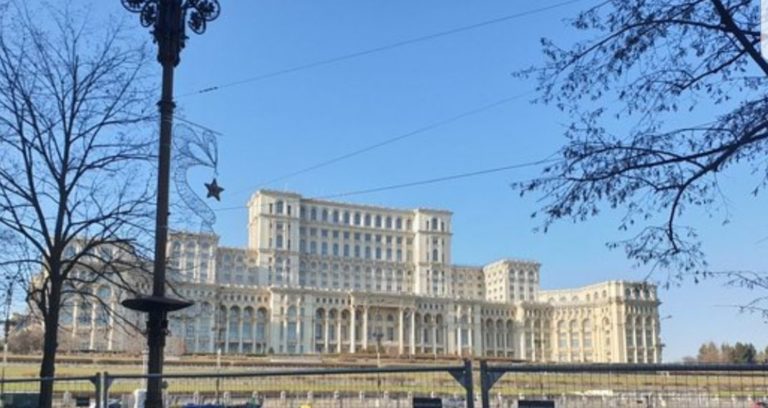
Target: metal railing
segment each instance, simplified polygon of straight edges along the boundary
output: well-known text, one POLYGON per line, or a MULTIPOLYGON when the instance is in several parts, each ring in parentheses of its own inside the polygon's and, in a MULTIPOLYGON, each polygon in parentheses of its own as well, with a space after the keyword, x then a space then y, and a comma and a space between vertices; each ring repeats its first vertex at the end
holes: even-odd
MULTIPOLYGON (((440 398, 444 406, 473 408, 472 391, 472 363, 468 360, 461 365, 444 366, 354 367, 346 368, 266 370, 262 371, 207 373, 172 373, 162 375, 164 406, 175 406, 212 404, 227 406, 241 406, 250 404, 267 408, 276 407, 282 408, 303 406, 335 408, 401 408, 410 407, 414 397, 440 398)), ((145 381, 153 376, 144 375, 104 374, 105 382, 104 392, 99 401, 103 403, 119 401, 121 406, 133 407, 137 399, 141 399, 145 381)))
POLYGON ((99 393, 100 375, 93 376, 67 377, 45 378, 16 378, 0 380, 0 401, 3 408, 16 407, 20 408, 33 407, 38 407, 38 395, 41 383, 48 382, 53 382, 53 407, 73 407, 77 405, 83 405, 83 401, 96 401, 99 393))
MULTIPOLYGON (((564 365, 558 364, 490 364, 482 360, 473 380, 472 362, 467 360, 460 364, 441 366, 407 366, 286 369, 255 369, 245 372, 169 373, 162 375, 164 407, 177 407, 201 405, 277 408, 404 408, 414 406, 415 401, 440 404, 443 408, 474 408, 476 399, 481 400, 482 408, 565 407, 669 407, 757 407, 768 398, 768 365, 696 365, 662 364, 657 365, 595 364, 564 365), (472 386, 476 380, 479 387, 476 397, 472 386)), ((149 375, 141 374, 113 374, 104 372, 91 376, 42 379, 34 378, 0 380, 0 387, 5 407, 37 407, 35 397, 41 381, 52 381, 54 385, 54 407, 67 408, 81 406, 133 408, 140 405, 149 375)))
POLYGON ((66 408, 81 406, 104 408, 120 407, 124 408, 143 407, 147 379, 161 377, 163 386, 164 407, 176 407, 202 405, 277 408, 308 406, 314 408, 404 408, 412 406, 415 398, 431 398, 431 402, 439 400, 443 407, 458 408, 474 408, 471 360, 466 360, 461 364, 442 366, 404 366, 258 370, 242 372, 168 373, 158 376, 143 374, 113 374, 104 372, 88 377, 61 377, 45 379, 33 378, 0 380, 0 388, 4 389, 2 407, 38 407, 36 398, 41 381, 52 381, 54 385, 53 407, 66 408))
POLYGON ((664 407, 668 408, 685 407, 759 407, 761 402, 768 401, 768 365, 703 365, 657 364, 640 365, 628 364, 531 365, 525 364, 490 364, 480 361, 480 381, 482 408, 505 408, 530 406, 585 407, 664 407))

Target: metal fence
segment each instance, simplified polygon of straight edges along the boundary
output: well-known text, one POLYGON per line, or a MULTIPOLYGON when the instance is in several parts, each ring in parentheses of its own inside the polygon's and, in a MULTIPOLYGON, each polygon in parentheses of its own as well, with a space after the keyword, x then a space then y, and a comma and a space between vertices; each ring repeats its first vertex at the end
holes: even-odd
MULTIPOLYGON (((411 408, 417 398, 426 397, 446 408, 474 408, 476 398, 482 402, 482 408, 567 407, 577 408, 588 407, 696 407, 753 408, 768 400, 768 365, 644 365, 610 364, 568 365, 490 364, 482 360, 473 380, 472 363, 468 360, 459 365, 437 366, 360 367, 300 369, 269 369, 244 372, 171 373, 162 375, 164 407, 204 405, 276 408, 411 408), (475 396, 473 384, 479 385, 475 396)), ((98 373, 93 376, 46 379, 28 378, 0 380, 0 389, 5 407, 38 407, 35 398, 41 381, 54 381, 54 407, 68 408, 77 406, 134 408, 141 405, 148 375, 98 373)))
MULTIPOLYGON (((290 369, 239 372, 167 373, 162 375, 164 407, 177 407, 203 405, 278 408, 298 408, 304 406, 314 408, 402 408, 411 407, 415 398, 438 398, 444 408, 474 408, 471 360, 462 364, 447 366, 352 367, 344 368, 290 369)), ((41 381, 54 381, 53 406, 57 408, 84 407, 123 408, 143 407, 148 375, 98 373, 91 377, 64 377, 40 380, 36 378, 0 380, 0 393, 4 402, 3 407, 32 408, 38 406, 36 397, 41 381)))
POLYGON ((762 407, 764 402, 768 402, 768 368, 764 365, 686 365, 672 364, 650 365, 610 364, 571 365, 543 365, 507 364, 490 365, 481 360, 480 367, 480 383, 482 408, 553 407, 563 408, 602 407, 663 407, 667 408, 688 407, 721 407, 728 408, 743 407, 747 408, 762 407))
POLYGON ((21 378, 0 380, 0 400, 4 408, 12 407, 21 408, 38 408, 38 394, 41 382, 53 382, 54 386, 53 403, 54 407, 73 407, 85 401, 94 401, 97 399, 100 376, 92 376, 53 378, 21 378))
MULTIPOLYGON (((414 397, 440 398, 444 407, 473 408, 472 392, 471 361, 466 361, 463 365, 445 366, 360 367, 346 368, 270 370, 233 373, 163 374, 164 405, 168 407, 211 404, 229 406, 243 406, 249 404, 266 408, 282 408, 308 406, 315 408, 401 408, 410 407, 414 397)), ((137 399, 141 400, 148 375, 117 375, 105 374, 104 394, 100 400, 124 407, 133 407, 137 399)))

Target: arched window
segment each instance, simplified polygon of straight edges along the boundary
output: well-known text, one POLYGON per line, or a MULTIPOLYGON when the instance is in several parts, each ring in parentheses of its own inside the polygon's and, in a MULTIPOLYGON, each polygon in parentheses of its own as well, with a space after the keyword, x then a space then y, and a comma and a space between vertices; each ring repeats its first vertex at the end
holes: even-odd
POLYGON ((297 339, 297 310, 295 306, 291 306, 288 308, 287 317, 288 320, 287 325, 288 330, 287 335, 287 340, 290 342, 295 342, 297 339))
POLYGON ((62 303, 60 315, 60 324, 64 326, 68 326, 72 324, 73 320, 73 309, 72 304, 68 301, 62 303))
POLYGON ((258 308, 256 316, 256 341, 264 341, 266 338, 267 316, 267 310, 264 308, 258 308))
POLYGON ((228 323, 229 327, 228 332, 231 352, 237 352, 236 348, 240 338, 240 311, 239 307, 233 306, 230 310, 228 318, 228 323))
POLYGON ((583 342, 583 347, 586 349, 592 348, 592 325, 590 319, 585 319, 582 324, 583 342))
MULTIPOLYGON (((106 327, 109 323, 109 310, 103 304, 99 304, 96 314, 96 319, 95 324, 100 327, 106 327)), ((98 289, 97 294, 98 298, 105 304, 109 304, 112 296, 112 292, 110 288, 105 286, 103 286, 98 289)))
POLYGON ((252 307, 246 307, 243 312, 242 330, 243 334, 243 342, 251 342, 253 339, 253 325, 254 315, 252 307))
POLYGON ((579 326, 576 320, 571 320, 569 326, 571 339, 571 343, 570 345, 572 349, 578 349, 580 345, 579 336, 579 326))
POLYGON ((211 331, 213 328, 212 324, 213 312, 213 306, 209 303, 205 302, 201 304, 200 320, 199 318, 200 328, 198 336, 199 338, 199 351, 207 352, 210 348, 210 338, 212 333, 211 331))
POLYGON ((276 213, 278 214, 282 214, 283 212, 283 208, 284 204, 283 201, 277 201, 275 205, 276 213))
POLYGON ((431 229, 433 230, 437 230, 438 228, 438 219, 433 217, 431 221, 431 229))
POLYGON ((82 327, 86 326, 90 326, 92 317, 92 307, 91 303, 85 300, 82 300, 79 305, 77 316, 78 320, 78 325, 82 327))
POLYGON ((558 341, 558 348, 563 349, 567 348, 567 333, 566 329, 565 322, 561 320, 562 321, 558 321, 557 325, 558 341))

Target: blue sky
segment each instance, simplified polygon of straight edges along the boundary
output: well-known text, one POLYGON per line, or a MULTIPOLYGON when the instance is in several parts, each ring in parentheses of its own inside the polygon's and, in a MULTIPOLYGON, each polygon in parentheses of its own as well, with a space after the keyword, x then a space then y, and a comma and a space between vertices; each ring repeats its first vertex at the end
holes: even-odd
MULTIPOLYGON (((218 208, 241 206, 263 182, 336 156, 532 89, 534 83, 512 78, 511 72, 541 61, 539 41, 543 35, 568 42, 575 35, 562 20, 590 3, 584 0, 557 9, 356 58, 199 95, 178 98, 179 114, 221 132, 219 182, 227 189, 218 208)), ((405 40, 545 6, 556 1, 498 1, 469 2, 452 0, 392 1, 310 0, 222 0, 223 12, 203 36, 191 35, 176 76, 177 95, 405 40)), ((528 217, 537 204, 533 197, 519 198, 508 184, 536 175, 535 169, 523 169, 438 184, 349 197, 345 200, 396 207, 434 207, 454 210, 454 262, 465 264, 483 264, 502 257, 532 258, 541 262, 543 288, 571 287, 608 279, 641 279, 650 271, 633 268, 620 251, 608 251, 605 241, 624 237, 616 228, 616 212, 583 224, 561 223, 546 234, 532 232, 538 223, 528 217)), ((299 192, 307 196, 320 196, 531 161, 548 156, 563 142, 562 128, 569 119, 552 107, 530 104, 531 94, 464 119, 268 187, 299 192)), ((768 343, 768 327, 758 315, 740 314, 733 306, 756 296, 755 292, 726 288, 715 282, 686 283, 681 287, 661 291, 663 324, 662 333, 667 361, 695 353, 702 341, 752 341, 761 349, 768 343)), ((722 218, 690 213, 685 220, 700 229, 712 269, 766 270, 768 225, 764 195, 756 199, 746 194, 753 181, 738 171, 726 175, 732 222, 722 227, 722 218)), ((244 246, 246 241, 246 213, 244 209, 219 211, 216 229, 225 245, 244 246)), ((138 18, 123 11, 118 0, 92 2, 94 14, 121 16, 138 25, 138 18)), ((137 39, 148 38, 146 31, 136 30, 137 39)), ((198 177, 211 177, 205 170, 198 177)))

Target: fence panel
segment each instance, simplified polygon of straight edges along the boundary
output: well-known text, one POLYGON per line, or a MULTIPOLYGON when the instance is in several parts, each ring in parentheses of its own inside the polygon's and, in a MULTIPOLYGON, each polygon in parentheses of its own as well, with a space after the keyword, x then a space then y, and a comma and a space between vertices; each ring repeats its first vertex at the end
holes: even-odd
MULTIPOLYGON (((370 368, 314 369, 303 370, 297 369, 189 374, 163 374, 165 406, 203 405, 207 404, 243 406, 249 404, 266 408, 298 408, 304 406, 315 408, 410 408, 414 397, 440 398, 444 408, 473 408, 473 401, 467 402, 467 396, 471 395, 471 364, 467 362, 463 366, 437 367, 392 367, 370 368)), ((106 400, 133 407, 136 400, 142 400, 146 386, 147 375, 107 375, 108 390, 106 400)))
POLYGON ((0 398, 3 407, 26 408, 38 408, 40 382, 53 382, 53 407, 60 408, 67 408, 79 406, 87 406, 97 402, 97 392, 98 376, 91 377, 62 377, 42 379, 36 378, 20 378, 0 380, 0 398))
POLYGON ((762 407, 761 403, 768 402, 768 367, 761 365, 641 365, 615 364, 567 365, 488 365, 481 361, 482 408, 509 408, 524 407, 529 401, 547 401, 557 407, 664 407, 668 408, 697 407, 749 408, 762 407))

